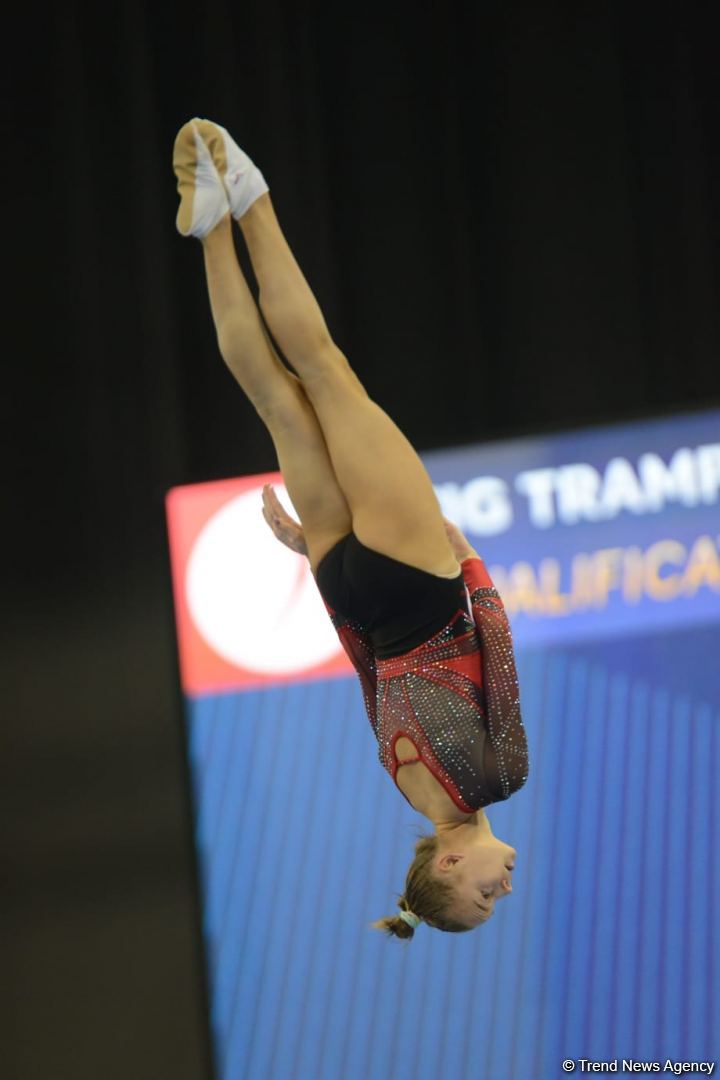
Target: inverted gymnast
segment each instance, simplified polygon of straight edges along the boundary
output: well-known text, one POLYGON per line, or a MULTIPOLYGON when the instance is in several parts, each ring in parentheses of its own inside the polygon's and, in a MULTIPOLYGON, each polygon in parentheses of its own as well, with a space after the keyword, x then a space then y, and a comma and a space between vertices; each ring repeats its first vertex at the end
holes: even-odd
POLYGON ((484 565, 459 529, 443 516, 429 476, 412 446, 386 413, 371 400, 329 332, 318 305, 280 229, 263 175, 221 126, 198 118, 180 128, 173 151, 179 194, 178 232, 202 240, 210 303, 222 357, 271 433, 285 485, 301 523, 288 516, 270 485, 263 491, 263 514, 279 541, 306 556, 343 646, 359 674, 367 712, 378 742, 380 759, 411 806, 433 824, 435 833, 418 840, 397 914, 372 924, 401 938, 411 938, 419 922, 453 933, 472 929, 490 919, 497 900, 511 894, 516 851, 494 836, 483 808, 516 792, 527 779, 528 759, 510 631, 503 606, 484 565), (239 222, 259 288, 259 310, 244 278, 235 252, 231 215, 239 222), (288 365, 278 355, 266 326, 288 365))

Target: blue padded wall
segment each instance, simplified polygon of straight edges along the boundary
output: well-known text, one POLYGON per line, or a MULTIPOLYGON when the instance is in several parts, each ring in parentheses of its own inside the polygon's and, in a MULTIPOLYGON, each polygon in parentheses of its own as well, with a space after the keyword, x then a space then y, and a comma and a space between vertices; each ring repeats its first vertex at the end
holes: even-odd
POLYGON ((372 919, 393 910, 420 820, 396 793, 376 759, 375 745, 353 678, 199 700, 191 705, 189 724, 205 899, 214 1027, 223 1079, 426 1080, 438 1077, 560 1077, 563 1058, 713 1060, 720 1029, 720 940, 715 917, 720 905, 716 853, 720 827, 718 706, 692 688, 707 681, 708 649, 719 642, 713 627, 661 642, 677 661, 649 676, 633 672, 651 664, 654 645, 614 641, 610 647, 521 653, 519 665, 533 769, 522 795, 487 809, 495 832, 518 849, 514 892, 486 927, 470 934, 448 935, 421 928, 407 947, 367 928, 372 919))

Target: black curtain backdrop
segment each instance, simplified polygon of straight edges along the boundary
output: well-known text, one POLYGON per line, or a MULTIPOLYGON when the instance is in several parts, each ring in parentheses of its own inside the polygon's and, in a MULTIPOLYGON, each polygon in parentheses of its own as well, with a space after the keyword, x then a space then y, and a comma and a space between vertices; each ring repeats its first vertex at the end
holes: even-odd
POLYGON ((9 300, 3 366, 5 551, 1 785, 3 809, 0 1072, 5 1080, 183 1080, 211 1075, 163 502, 169 486, 275 467, 271 442, 219 359, 210 320, 199 245, 176 235, 171 148, 177 128, 193 114, 217 119, 235 133, 264 171, 285 229, 338 341, 374 395, 420 450, 717 403, 720 398, 718 287, 720 276, 720 96, 712 5, 553 4, 395 5, 354 11, 341 5, 288 5, 272 0, 169 7, 128 3, 26 7, 5 32, 5 293, 9 300))

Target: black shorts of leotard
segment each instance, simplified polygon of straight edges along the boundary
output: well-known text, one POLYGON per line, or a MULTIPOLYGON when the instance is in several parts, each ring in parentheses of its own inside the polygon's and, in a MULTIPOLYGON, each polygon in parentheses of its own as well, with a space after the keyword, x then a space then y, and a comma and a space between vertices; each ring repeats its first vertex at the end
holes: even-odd
POLYGON ((466 594, 462 571, 453 580, 436 576, 379 553, 363 545, 354 533, 344 536, 323 558, 316 569, 316 581, 321 594, 328 605, 337 613, 360 624, 369 633, 377 658, 384 659, 400 655, 418 646, 443 629, 452 619, 459 609, 467 611, 466 594))

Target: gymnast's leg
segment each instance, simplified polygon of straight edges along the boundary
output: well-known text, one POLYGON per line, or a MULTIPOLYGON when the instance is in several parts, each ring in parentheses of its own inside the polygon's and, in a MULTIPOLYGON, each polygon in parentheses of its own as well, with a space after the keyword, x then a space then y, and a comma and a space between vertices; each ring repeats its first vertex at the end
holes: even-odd
POLYGON ((181 197, 177 226, 182 232, 199 236, 202 244, 211 309, 222 357, 266 425, 273 440, 286 487, 303 525, 311 565, 314 569, 325 553, 352 529, 350 510, 336 479, 320 425, 298 378, 288 371, 275 352, 237 260, 225 194, 218 177, 214 191, 212 171, 206 168, 202 186, 197 183, 199 149, 194 128, 190 123, 181 130, 176 141, 174 161, 181 197))
POLYGON ((386 555, 437 575, 451 577, 460 571, 448 541, 440 507, 427 472, 410 443, 383 410, 369 398, 342 352, 334 343, 313 294, 297 264, 280 228, 267 189, 247 206, 234 203, 232 183, 252 175, 253 165, 222 128, 209 124, 202 131, 219 172, 225 177, 234 216, 238 219, 259 286, 259 303, 266 321, 283 354, 301 378, 302 384, 319 420, 337 480, 349 506, 354 532, 364 544, 386 555))

